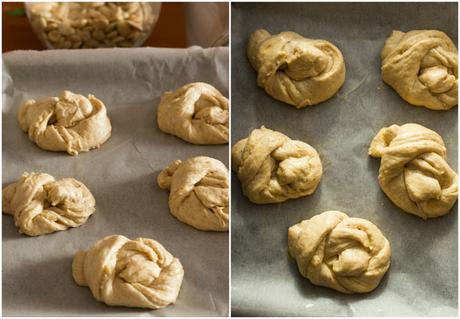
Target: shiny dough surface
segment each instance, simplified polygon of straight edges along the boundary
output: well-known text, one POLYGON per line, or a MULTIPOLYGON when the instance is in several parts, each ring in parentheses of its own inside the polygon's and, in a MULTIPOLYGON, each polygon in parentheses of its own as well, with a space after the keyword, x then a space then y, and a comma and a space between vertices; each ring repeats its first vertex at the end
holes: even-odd
POLYGON ((381 73, 383 81, 395 89, 402 98, 411 104, 418 106, 423 106, 435 110, 447 110, 458 104, 458 56, 457 49, 451 39, 443 32, 436 30, 414 30, 408 32, 394 31, 386 41, 381 53, 381 73))
POLYGON ((345 81, 345 64, 343 56, 339 49, 331 43, 325 40, 308 39, 294 32, 283 32, 273 35, 263 28, 252 33, 248 42, 247 53, 250 63, 257 72, 257 83, 271 96, 276 99, 299 108, 320 103, 334 96, 345 81))
POLYGON ((36 144, 41 148, 50 151, 64 151, 71 155, 76 155, 81 152, 85 152, 95 148, 98 148, 110 138, 112 128, 104 103, 93 95, 85 96, 67 91, 63 91, 59 97, 50 97, 37 101, 31 99, 22 104, 19 110, 18 119, 21 129, 28 134, 30 140, 36 144))
POLYGON ((438 217, 448 213, 457 200, 458 194, 458 175, 449 165, 446 160, 446 149, 442 137, 435 132, 421 125, 412 123, 402 125, 393 125, 382 128, 372 140, 369 150, 369 155, 381 159, 378 178, 380 186, 387 196, 399 207, 407 212, 418 216, 424 219, 438 217))
POLYGON ((345 213, 337 211, 327 211, 294 225, 288 229, 288 247, 290 256, 296 260, 300 273, 316 285, 328 287, 347 294, 369 292, 375 289, 390 266, 391 249, 389 242, 377 227, 366 219, 348 217, 345 213))
POLYGON ((158 242, 152 239, 138 238, 132 240, 120 235, 112 235, 99 240, 88 251, 78 251, 74 257, 72 265, 73 278, 78 285, 89 287, 95 299, 112 306, 120 306, 159 309, 175 303, 180 290, 184 274, 182 264, 158 242))

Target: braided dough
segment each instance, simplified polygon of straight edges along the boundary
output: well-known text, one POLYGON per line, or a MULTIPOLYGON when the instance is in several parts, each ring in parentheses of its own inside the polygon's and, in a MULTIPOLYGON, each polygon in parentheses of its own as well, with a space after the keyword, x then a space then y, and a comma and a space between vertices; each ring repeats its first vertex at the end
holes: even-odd
POLYGON ((344 293, 364 293, 372 291, 377 287, 390 265, 391 248, 389 242, 375 225, 367 220, 359 218, 351 218, 339 211, 328 211, 301 222, 289 228, 288 233, 288 244, 289 254, 296 260, 300 273, 314 284, 331 288, 344 293))
POLYGON ((77 227, 86 222, 90 215, 94 213, 95 209, 95 200, 93 196, 84 184, 72 178, 65 178, 57 180, 49 174, 41 173, 24 173, 17 182, 9 185, 3 189, 2 196, 2 207, 3 213, 12 215, 19 232, 31 236, 36 236, 64 230, 70 227, 77 227))
POLYGON ((72 275, 78 285, 89 287, 95 299, 108 305, 156 309, 163 308, 175 302, 178 296, 184 274, 183 268, 179 260, 173 256, 159 243, 153 239, 139 238, 132 240, 120 235, 108 236, 97 242, 87 251, 78 251, 74 257, 72 265, 72 275))
POLYGON ((228 171, 224 164, 217 160, 209 157, 200 156, 188 159, 184 162, 178 160, 174 161, 160 173, 157 179, 158 185, 164 189, 170 189, 169 204, 171 214, 182 222, 190 225, 200 230, 209 231, 228 231, 229 216, 228 203, 228 171))
POLYGON ((173 92, 167 92, 162 95, 158 108, 157 119, 159 128, 166 133, 174 135, 190 143, 197 144, 224 144, 228 143, 228 133, 229 111, 228 99, 223 96, 219 91, 209 84, 197 82, 188 84, 180 88, 173 92))
POLYGON ((458 194, 458 180, 457 175, 450 167, 446 161, 446 149, 442 138, 435 132, 417 124, 410 123, 401 126, 395 125, 388 127, 382 128, 374 138, 369 149, 369 155, 373 157, 381 157, 381 164, 378 177, 381 188, 390 199, 399 207, 407 212, 426 219, 441 216, 448 213, 457 200, 458 194))
POLYGON ((458 104, 458 60, 457 49, 449 37, 444 32, 433 30, 415 30, 406 33, 399 31, 393 31, 391 35, 386 41, 381 53, 382 65, 382 79, 397 91, 402 98, 411 104, 418 106, 423 106, 435 110, 447 110, 458 104))
POLYGON ((294 32, 282 32, 276 35, 272 35, 264 29, 260 29, 251 34, 248 45, 247 54, 251 64, 258 74, 257 81, 259 86, 265 89, 268 94, 276 99, 300 108, 320 103, 334 96, 345 81, 345 63, 340 50, 328 41, 305 38, 294 32))
POLYGON ((242 184, 243 192, 251 201, 258 204, 277 203, 312 194, 318 186, 322 173, 322 165, 318 154, 314 148, 302 141, 294 140, 279 132, 273 131, 262 126, 260 129, 256 129, 251 132, 248 138, 240 140, 232 148, 232 168, 237 174, 242 184))
POLYGON ((99 148, 102 144, 108 140, 111 135, 111 124, 106 112, 105 105, 98 99, 91 94, 87 98, 81 95, 73 93, 69 91, 63 91, 59 97, 50 97, 39 101, 31 100, 27 100, 20 108, 18 115, 18 119, 21 129, 26 132, 31 140, 43 149, 51 151, 65 151, 71 155, 76 155, 80 152, 88 151, 94 148, 99 148))

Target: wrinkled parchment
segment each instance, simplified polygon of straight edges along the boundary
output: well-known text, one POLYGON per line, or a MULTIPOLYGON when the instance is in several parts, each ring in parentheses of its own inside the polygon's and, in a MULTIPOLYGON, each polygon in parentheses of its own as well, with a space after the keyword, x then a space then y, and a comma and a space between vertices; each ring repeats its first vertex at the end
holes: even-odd
POLYGON ((3 185, 13 182, 25 171, 43 171, 58 178, 70 176, 82 181, 92 192, 96 200, 96 211, 82 227, 33 238, 18 233, 11 216, 3 215, 3 316, 221 316, 228 314, 228 233, 202 232, 180 222, 169 213, 168 192, 159 188, 156 183, 157 174, 173 160, 205 155, 218 159, 228 166, 227 145, 202 146, 193 145, 160 131, 156 123, 156 108, 162 93, 190 82, 203 81, 212 84, 228 97, 228 48, 204 49, 195 47, 187 49, 114 49, 47 51, 43 52, 21 51, 4 54, 3 95, 3 185), (180 259, 185 271, 184 281, 176 304, 158 311, 108 306, 95 300, 88 287, 76 286, 71 274, 72 257, 78 249, 87 249, 96 241, 110 234, 120 234, 130 238, 147 237, 161 242, 172 254, 180 259), (113 126, 112 136, 101 148, 73 157, 66 154, 41 150, 20 130, 16 117, 19 105, 27 98, 36 98, 59 94, 64 88, 83 94, 94 94, 105 103, 113 126))
POLYGON ((379 188, 377 178, 380 161, 367 156, 368 145, 380 128, 393 124, 416 122, 435 130, 443 137, 447 147, 449 164, 457 172, 457 107, 443 113, 410 106, 391 88, 382 82, 380 75, 380 50, 393 29, 438 29, 444 31, 457 43, 457 4, 395 4, 333 4, 300 4, 232 4, 232 143, 247 136, 252 129, 263 125, 309 143, 319 152, 324 168, 323 178, 316 192, 311 196, 274 205, 254 205, 243 196, 236 174, 232 174, 232 315, 309 316, 457 316, 457 251, 457 207, 444 217, 426 221, 403 212, 391 202, 379 188), (326 288, 314 286, 298 272, 295 261, 287 256, 287 228, 292 225, 327 210, 340 210, 350 215, 368 219, 377 225, 390 241, 393 253, 391 267, 378 288, 374 292, 363 295, 345 295, 326 288), (266 28, 269 32, 294 31, 307 37, 330 40, 342 51, 346 64, 346 81, 337 96, 321 104, 300 110, 271 98, 256 83, 256 73, 251 67, 246 57, 246 46, 249 34, 257 28, 266 28))

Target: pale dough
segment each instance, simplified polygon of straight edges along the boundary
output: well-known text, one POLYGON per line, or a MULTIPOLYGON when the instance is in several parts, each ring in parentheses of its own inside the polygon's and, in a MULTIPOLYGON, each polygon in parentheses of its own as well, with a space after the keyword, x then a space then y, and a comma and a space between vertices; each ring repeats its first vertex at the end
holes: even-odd
POLYGON ((21 129, 26 132, 31 140, 43 149, 51 151, 65 151, 71 155, 76 155, 80 152, 88 151, 94 148, 99 148, 102 144, 108 140, 111 135, 111 124, 107 114, 105 105, 98 99, 92 95, 87 98, 81 95, 73 93, 69 91, 63 91, 59 97, 50 97, 39 101, 31 100, 27 100, 20 108, 18 115, 18 119, 21 129))
POLYGON ((173 92, 167 92, 162 95, 157 112, 157 122, 160 129, 165 132, 176 136, 190 143, 197 144, 224 144, 228 143, 229 125, 229 110, 228 99, 222 95, 219 91, 209 84, 199 82, 187 84, 173 92))
POLYGON ((375 157, 381 157, 381 164, 378 177, 381 188, 394 203, 406 212, 419 216, 424 219, 437 217, 448 213, 457 200, 458 194, 458 176, 450 167, 446 161, 446 150, 442 137, 435 132, 417 124, 409 123, 401 126, 395 125, 381 129, 373 139, 369 149, 369 155, 375 157))
POLYGON ((377 287, 390 265, 391 250, 389 242, 375 225, 367 220, 359 218, 351 218, 339 211, 327 211, 290 227, 288 231, 288 244, 289 254, 296 260, 300 273, 314 284, 331 288, 344 293, 364 293, 372 291, 377 287))
POLYGON ((263 127, 253 130, 248 137, 237 142, 232 148, 232 168, 237 174, 241 182, 244 194, 253 202, 258 204, 277 203, 312 194, 319 184, 322 174, 322 165, 318 154, 314 148, 302 141, 294 140, 279 132, 263 127))
POLYGON ((251 64, 258 74, 257 79, 258 85, 263 88, 271 96, 276 99, 300 108, 320 103, 334 96, 345 81, 345 65, 343 57, 339 49, 329 42, 324 40, 317 40, 306 38, 294 32, 284 32, 274 35, 263 29, 259 29, 251 34, 248 45, 247 54, 251 64))
POLYGON ((217 160, 209 157, 202 156, 189 159, 183 162, 179 160, 174 161, 160 173, 157 179, 158 184, 161 188, 170 190, 169 201, 170 213, 182 222, 190 225, 200 230, 209 231, 228 231, 229 223, 229 208, 228 202, 229 196, 228 171, 224 164, 217 160))
POLYGON ((163 308, 175 302, 180 290, 184 274, 183 268, 179 260, 172 255, 159 243, 153 239, 139 238, 132 240, 120 235, 112 235, 104 238, 95 243, 88 251, 78 251, 74 257, 72 265, 72 275, 78 285, 89 287, 95 299, 108 305, 156 309, 163 308))
POLYGON ((65 178, 57 180, 49 174, 41 173, 24 173, 18 181, 7 186, 3 189, 2 196, 2 207, 3 213, 12 215, 19 232, 31 236, 36 236, 64 230, 70 227, 77 227, 86 222, 90 215, 94 213, 95 209, 95 200, 93 196, 84 184, 72 178, 65 178))
POLYGON ((435 110, 447 110, 458 104, 458 55, 456 46, 445 33, 435 30, 414 30, 406 33, 399 31, 393 31, 391 35, 386 41, 381 53, 382 64, 381 68, 383 80, 397 91, 402 98, 411 104, 418 106, 423 106, 435 110))

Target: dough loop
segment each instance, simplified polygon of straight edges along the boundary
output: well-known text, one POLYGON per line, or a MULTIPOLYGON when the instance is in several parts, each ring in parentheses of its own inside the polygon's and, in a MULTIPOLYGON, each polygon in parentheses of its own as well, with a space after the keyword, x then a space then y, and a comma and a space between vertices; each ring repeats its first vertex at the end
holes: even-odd
POLYGON ((228 134, 229 110, 228 99, 223 96, 219 91, 209 84, 197 82, 188 84, 180 88, 173 92, 168 92, 164 93, 159 104, 157 114, 157 120, 159 128, 166 133, 174 135, 190 143, 197 144, 224 144, 228 143, 228 134))
POLYGON ((200 230, 211 231, 228 231, 229 217, 229 208, 228 202, 229 198, 228 171, 224 164, 217 160, 209 157, 200 156, 188 159, 184 162, 177 160, 173 162, 159 174, 157 181, 159 186, 164 189, 170 189, 169 204, 171 214, 181 221, 194 227, 200 230))
POLYGON ((259 29, 251 34, 248 45, 247 54, 251 64, 258 74, 257 81, 259 86, 265 89, 268 94, 276 99, 300 108, 320 103, 334 96, 345 81, 345 65, 343 57, 339 49, 329 42, 324 40, 317 40, 305 38, 294 32, 282 32, 276 35, 272 35, 264 29, 259 29))
POLYGON ((237 174, 241 182, 244 194, 253 202, 258 204, 277 203, 312 194, 318 186, 322 173, 322 165, 318 154, 314 148, 302 141, 294 140, 279 132, 273 131, 262 126, 260 129, 253 130, 248 137, 237 142, 232 148, 232 168, 237 174))
POLYGON ((290 227, 288 231, 288 246, 290 255, 296 260, 300 273, 314 284, 331 288, 344 293, 364 293, 372 291, 377 287, 390 265, 391 248, 389 242, 375 225, 367 220, 359 218, 351 218, 339 211, 327 211, 290 227))
POLYGON ((139 238, 132 240, 120 235, 112 235, 104 238, 95 243, 88 251, 78 251, 73 259, 72 268, 73 278, 79 286, 89 286, 95 299, 110 305, 156 309, 163 308, 175 302, 178 296, 184 275, 184 271, 179 259, 174 257, 159 243, 153 239, 139 238))
POLYGON ((409 123, 401 126, 395 125, 381 129, 374 138, 369 149, 369 155, 373 157, 382 157, 379 172, 379 182, 382 189, 389 198, 399 207, 409 213, 419 216, 424 219, 436 217, 447 214, 457 200, 458 192, 458 180, 457 175, 450 167, 445 159, 446 149, 442 138, 435 132, 417 124, 409 123))
POLYGON ((18 181, 7 186, 3 189, 2 196, 2 207, 3 213, 12 215, 19 232, 31 236, 36 236, 64 230, 70 227, 77 227, 86 222, 90 215, 94 213, 95 209, 95 200, 93 196, 84 184, 72 178, 64 178, 56 181, 51 175, 43 173, 24 173, 18 181))
POLYGON ((402 98, 411 104, 418 106, 423 106, 435 110, 447 110, 458 104, 458 60, 457 49, 449 37, 444 32, 433 30, 414 30, 406 33, 399 31, 393 31, 391 35, 386 41, 381 53, 382 64, 381 68, 383 80, 397 91, 402 98))
POLYGON ((71 155, 76 155, 80 152, 89 151, 90 149, 98 148, 111 137, 111 124, 107 114, 105 105, 98 99, 91 94, 87 98, 81 95, 73 93, 69 91, 63 91, 59 97, 50 97, 39 101, 31 100, 27 100, 20 108, 18 115, 18 119, 21 129, 26 132, 31 140, 43 149, 51 151, 65 151, 71 155))

